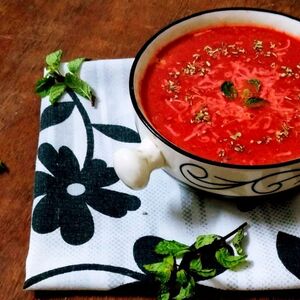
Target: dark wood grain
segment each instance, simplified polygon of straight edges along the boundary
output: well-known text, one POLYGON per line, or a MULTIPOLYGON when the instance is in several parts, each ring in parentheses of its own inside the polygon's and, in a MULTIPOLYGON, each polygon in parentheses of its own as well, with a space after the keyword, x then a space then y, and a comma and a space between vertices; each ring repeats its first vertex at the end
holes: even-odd
MULTIPOLYGON (((35 158, 38 139, 40 99, 33 92, 34 83, 42 74, 44 57, 48 53, 59 48, 64 50, 66 60, 80 56, 88 57, 93 59, 110 58, 133 57, 143 43, 161 27, 176 19, 198 11, 220 7, 244 6, 271 9, 300 18, 300 1, 269 1, 251 0, 237 1, 233 0, 211 1, 158 0, 154 1, 144 0, 128 1, 124 0, 114 1, 71 0, 67 1, 39 0, 0 0, 0 7, 0 141, 0 159, 4 160, 9 167, 9 173, 0 176, 0 299, 79 299, 134 300, 153 299, 146 287, 141 291, 149 295, 140 298, 139 291, 129 291, 110 294, 83 292, 44 292, 36 293, 23 291, 22 287, 24 279, 25 261, 28 249, 35 158)), ((203 299, 300 299, 299 291, 241 293, 229 293, 203 290, 203 299)))

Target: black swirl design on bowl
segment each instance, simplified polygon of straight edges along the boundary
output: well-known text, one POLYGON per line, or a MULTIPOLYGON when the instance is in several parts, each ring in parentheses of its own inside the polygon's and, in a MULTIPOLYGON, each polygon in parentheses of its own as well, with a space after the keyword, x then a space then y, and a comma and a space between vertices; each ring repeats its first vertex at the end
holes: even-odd
POLYGON ((250 180, 236 180, 225 178, 218 176, 209 174, 209 172, 202 166, 189 163, 180 165, 180 171, 183 176, 188 182, 197 187, 209 191, 219 191, 236 189, 236 188, 249 186, 249 187, 254 194, 264 195, 274 193, 298 186, 300 183, 299 177, 300 177, 300 168, 277 172, 276 172, 250 180))

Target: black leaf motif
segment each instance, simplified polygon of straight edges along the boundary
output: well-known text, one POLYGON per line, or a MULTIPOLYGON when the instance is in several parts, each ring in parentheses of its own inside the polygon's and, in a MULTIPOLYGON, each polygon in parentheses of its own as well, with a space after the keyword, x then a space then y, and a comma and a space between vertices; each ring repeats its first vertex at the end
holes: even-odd
POLYGON ((135 131, 127 127, 122 126, 118 125, 104 124, 92 124, 93 127, 102 133, 109 137, 113 139, 121 142, 134 143, 140 143, 141 141, 139 134, 135 131))
POLYGON ((300 279, 300 238, 283 232, 278 232, 277 236, 276 245, 277 251, 279 258, 285 267, 293 274, 299 279, 300 279))
POLYGON ((48 128, 48 127, 56 125, 62 122, 68 118, 71 114, 74 108, 75 104, 72 102, 60 102, 58 103, 50 106, 45 109, 42 114, 41 119, 41 130, 48 128))
POLYGON ((150 264, 158 262, 162 260, 163 256, 156 253, 154 249, 159 242, 163 240, 164 239, 154 236, 144 236, 136 240, 136 241, 133 248, 133 253, 135 261, 138 266, 144 273, 153 275, 152 274, 144 268, 144 265, 150 264))

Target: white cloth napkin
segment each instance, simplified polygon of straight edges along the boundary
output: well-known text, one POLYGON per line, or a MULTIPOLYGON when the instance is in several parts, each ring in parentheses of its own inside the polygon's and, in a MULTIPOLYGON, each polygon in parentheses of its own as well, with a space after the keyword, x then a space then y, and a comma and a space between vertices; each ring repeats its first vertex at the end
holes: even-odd
POLYGON ((218 199, 203 193, 193 191, 183 186, 160 170, 154 172, 146 189, 139 191, 132 191, 116 178, 112 165, 112 153, 121 147, 135 147, 139 140, 135 127, 134 116, 128 90, 128 80, 132 59, 90 61, 83 64, 80 76, 91 85, 97 96, 97 105, 93 108, 88 101, 79 96, 66 94, 57 106, 50 106, 47 99, 42 99, 41 112, 41 127, 36 165, 35 192, 29 250, 26 266, 26 279, 24 288, 35 290, 67 290, 72 289, 107 290, 133 282, 146 280, 147 276, 142 267, 149 258, 151 245, 161 239, 173 239, 191 245, 199 234, 213 233, 223 236, 246 221, 251 225, 247 229, 246 249, 249 263, 239 271, 226 271, 211 279, 201 281, 200 284, 221 289, 236 290, 300 289, 300 196, 296 193, 287 193, 270 200, 252 199, 241 201, 218 199))

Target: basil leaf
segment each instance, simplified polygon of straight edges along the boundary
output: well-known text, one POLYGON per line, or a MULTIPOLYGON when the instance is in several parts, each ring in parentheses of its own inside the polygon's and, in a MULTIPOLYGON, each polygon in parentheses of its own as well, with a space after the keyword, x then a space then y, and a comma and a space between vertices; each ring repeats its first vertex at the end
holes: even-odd
POLYGON ((44 97, 48 96, 51 88, 55 83, 55 81, 54 77, 50 76, 49 77, 45 77, 37 81, 35 87, 35 91, 39 96, 44 97))
POLYGON ((52 104, 56 103, 63 94, 66 88, 65 84, 63 83, 57 83, 51 87, 49 94, 49 99, 51 104, 52 104))
POLYGON ((75 75, 78 75, 80 68, 82 64, 85 60, 85 58, 77 58, 69 62, 67 66, 68 66, 69 71, 75 75))
POLYGON ((48 65, 47 70, 49 70, 51 74, 52 73, 59 70, 60 62, 61 62, 62 50, 58 50, 56 51, 51 53, 46 56, 46 64, 48 65))
POLYGON ((195 244, 195 248, 198 249, 204 246, 211 244, 217 239, 218 239, 218 236, 213 234, 208 234, 210 235, 201 235, 197 237, 195 244))
POLYGON ((72 89, 72 90, 88 100, 92 100, 93 94, 92 96, 92 91, 89 85, 84 81, 75 75, 71 73, 67 73, 65 76, 65 82, 66 86, 72 89))
POLYGON ((225 81, 221 86, 221 90, 225 97, 231 100, 235 99, 236 98, 238 94, 236 89, 231 81, 225 81))
POLYGON ((245 100, 245 105, 249 107, 250 108, 257 108, 262 106, 266 104, 267 102, 267 101, 260 97, 251 97, 245 100))
POLYGON ((165 255, 171 255, 176 257, 180 257, 181 256, 185 253, 189 251, 189 247, 188 246, 173 240, 169 241, 168 240, 164 240, 160 242, 159 242, 155 248, 155 252, 158 254, 165 255))
POLYGON ((169 257, 165 257, 162 262, 155 263, 146 265, 144 265, 144 268, 155 275, 163 284, 168 282, 170 280, 171 274, 173 270, 175 261, 173 256, 167 256, 169 257))
POLYGON ((230 269, 234 268, 244 262, 246 258, 246 255, 240 255, 234 256, 230 254, 228 249, 226 248, 222 248, 218 250, 217 250, 215 254, 215 257, 219 264, 223 266, 225 268, 230 269))
POLYGON ((233 238, 232 241, 232 243, 233 245, 236 250, 236 251, 239 255, 243 255, 245 254, 241 244, 243 239, 244 239, 244 231, 241 229, 240 229, 233 238))
POLYGON ((257 92, 259 92, 259 91, 261 87, 261 81, 257 79, 250 79, 248 80, 249 84, 250 84, 254 86, 257 92))

